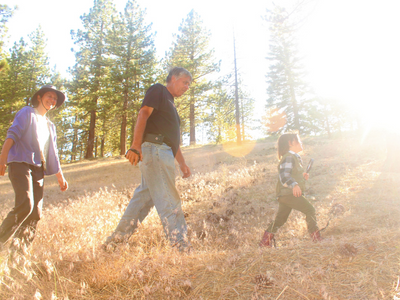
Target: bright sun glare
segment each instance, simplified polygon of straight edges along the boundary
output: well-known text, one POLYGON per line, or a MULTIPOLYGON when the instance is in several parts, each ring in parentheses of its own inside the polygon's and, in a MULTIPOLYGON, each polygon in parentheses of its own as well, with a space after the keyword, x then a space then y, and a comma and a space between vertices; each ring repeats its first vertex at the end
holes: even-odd
POLYGON ((400 50, 400 43, 396 32, 400 25, 397 13, 400 7, 400 2, 382 0, 384 1, 321 1, 307 24, 302 30, 300 47, 305 56, 305 65, 309 74, 309 80, 314 90, 319 97, 333 99, 342 103, 356 116, 365 128, 378 128, 388 130, 399 128, 398 113, 400 98, 397 88, 399 80, 400 58, 398 54, 400 50))

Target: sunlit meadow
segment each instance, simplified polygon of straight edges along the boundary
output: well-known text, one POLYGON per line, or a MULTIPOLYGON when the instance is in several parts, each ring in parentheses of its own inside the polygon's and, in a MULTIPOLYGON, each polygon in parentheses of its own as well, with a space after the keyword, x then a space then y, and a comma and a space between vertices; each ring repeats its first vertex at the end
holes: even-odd
MULTIPOLYGON (((189 253, 181 253, 170 247, 164 236, 157 213, 154 209, 129 241, 115 248, 102 249, 101 244, 116 226, 140 179, 139 169, 130 165, 121 157, 64 165, 64 171, 71 188, 65 193, 57 192, 56 179, 51 177, 46 179, 45 209, 34 244, 21 256, 9 258, 7 246, 0 253, 1 299, 400 299, 399 275, 400 233, 399 226, 400 174, 381 172, 386 155, 386 142, 382 135, 370 135, 362 141, 358 134, 328 139, 320 137, 304 137, 304 162, 314 157, 315 161, 308 184, 307 196, 316 208, 319 226, 323 229, 329 220, 329 225, 322 233, 324 240, 319 243, 313 243, 307 233, 304 216, 294 211, 276 236, 276 248, 260 249, 258 245, 264 230, 273 219, 277 208, 274 194, 277 177, 275 138, 242 145, 206 146, 184 149, 184 155, 194 174, 190 179, 177 178, 177 186, 181 194, 193 250, 189 253)), ((7 177, 0 178, 0 194, 2 219, 13 206, 13 193, 7 177)))

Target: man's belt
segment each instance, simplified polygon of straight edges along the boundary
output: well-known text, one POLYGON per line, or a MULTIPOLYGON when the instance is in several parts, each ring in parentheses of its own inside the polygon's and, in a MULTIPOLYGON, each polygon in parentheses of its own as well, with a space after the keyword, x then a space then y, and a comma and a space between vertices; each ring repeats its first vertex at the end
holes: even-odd
POLYGON ((148 133, 144 135, 143 142, 148 142, 157 144, 161 144, 160 145, 164 143, 168 145, 168 146, 172 148, 172 146, 170 142, 162 135, 160 134, 156 134, 148 133))

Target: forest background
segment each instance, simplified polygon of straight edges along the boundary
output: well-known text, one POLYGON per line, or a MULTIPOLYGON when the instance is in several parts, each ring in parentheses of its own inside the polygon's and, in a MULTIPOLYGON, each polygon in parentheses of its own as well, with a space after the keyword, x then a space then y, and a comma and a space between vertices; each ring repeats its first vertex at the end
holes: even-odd
POLYGON ((193 74, 194 80, 189 92, 177 100, 177 108, 182 120, 182 141, 186 144, 213 142, 217 143, 257 138, 290 130, 309 135, 333 134, 347 130, 362 129, 365 133, 373 124, 388 129, 396 128, 395 104, 399 97, 395 90, 400 62, 398 56, 400 45, 395 36, 399 23, 394 14, 396 10, 393 1, 359 1, 331 3, 323 0, 280 1, 278 6, 272 2, 240 4, 236 2, 213 4, 206 2, 201 4, 179 1, 146 3, 96 0, 80 2, 79 6, 71 2, 68 7, 48 5, 44 2, 36 2, 29 13, 33 20, 52 20, 57 36, 45 29, 49 22, 41 21, 36 29, 25 14, 30 2, 21 1, 17 10, 13 1, 3 1, 0 7, 1 16, 0 41, 1 60, 0 83, 0 139, 3 140, 16 112, 28 103, 32 94, 44 84, 51 83, 64 90, 68 96, 66 104, 49 118, 57 125, 60 156, 64 162, 123 154, 131 142, 138 109, 148 87, 157 82, 163 82, 169 67, 176 65, 184 66, 193 74), (22 28, 30 30, 28 36, 17 37, 22 28), (20 9, 24 14, 25 20, 17 19, 20 9), (80 13, 80 18, 67 14, 72 11, 80 13), (67 41, 72 44, 72 52, 65 46, 67 41), (155 8, 165 16, 155 15, 155 8), (47 52, 47 44, 51 44, 51 51, 47 52), (54 48, 55 39, 59 47, 54 48))

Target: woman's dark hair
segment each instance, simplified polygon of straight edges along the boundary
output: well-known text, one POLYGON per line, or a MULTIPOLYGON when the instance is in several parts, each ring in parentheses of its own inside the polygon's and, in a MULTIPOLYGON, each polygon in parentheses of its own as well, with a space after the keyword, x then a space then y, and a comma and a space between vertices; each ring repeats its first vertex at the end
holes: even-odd
POLYGON ((39 103, 37 97, 37 96, 40 96, 41 99, 43 96, 47 91, 45 90, 39 90, 35 95, 36 97, 32 98, 31 101, 32 107, 36 108, 37 106, 38 108, 39 103))
POLYGON ((299 142, 299 137, 297 133, 285 133, 281 135, 278 140, 278 147, 277 145, 278 151, 278 159, 280 160, 284 154, 285 155, 289 150, 289 146, 290 148, 289 142, 293 142, 294 141, 299 142))

